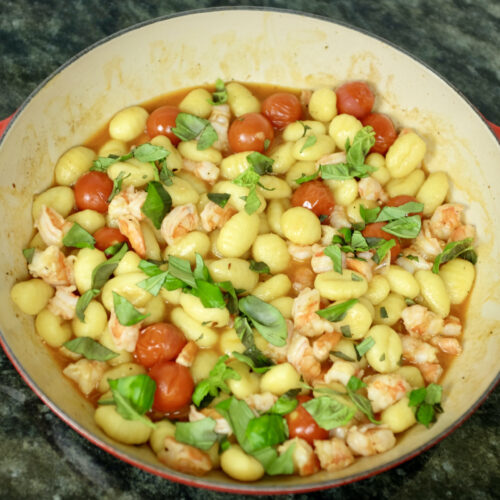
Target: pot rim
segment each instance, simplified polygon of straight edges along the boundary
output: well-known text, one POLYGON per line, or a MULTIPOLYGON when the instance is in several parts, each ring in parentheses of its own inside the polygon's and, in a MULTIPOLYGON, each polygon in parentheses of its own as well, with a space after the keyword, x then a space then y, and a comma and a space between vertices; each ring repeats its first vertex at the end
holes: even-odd
MULTIPOLYGON (((26 372, 9 347, 2 331, 0 329, 0 345, 18 373, 30 388, 48 408, 70 427, 93 444, 124 462, 161 477, 190 486, 203 488, 221 492, 257 495, 267 494, 276 495, 316 491, 341 486, 364 479, 386 471, 406 462, 435 445, 450 434, 467 420, 487 398, 500 381, 500 370, 485 391, 476 400, 467 411, 434 438, 408 453, 388 463, 346 477, 316 482, 307 485, 285 486, 260 486, 256 484, 229 484, 214 480, 206 480, 168 469, 152 467, 116 449, 87 431, 57 407, 26 372)), ((316 19, 344 27, 378 40, 409 57, 441 80, 452 90, 458 94, 475 113, 500 145, 500 139, 490 128, 486 119, 461 91, 430 66, 406 50, 378 35, 352 25, 343 21, 335 20, 316 14, 289 9, 268 7, 236 6, 231 8, 220 7, 197 9, 179 12, 147 20, 125 28, 95 42, 73 56, 51 73, 31 92, 23 103, 13 115, 0 139, 0 147, 13 124, 35 96, 57 75, 93 49, 125 34, 155 23, 186 16, 217 12, 238 11, 255 11, 294 15, 316 19)))

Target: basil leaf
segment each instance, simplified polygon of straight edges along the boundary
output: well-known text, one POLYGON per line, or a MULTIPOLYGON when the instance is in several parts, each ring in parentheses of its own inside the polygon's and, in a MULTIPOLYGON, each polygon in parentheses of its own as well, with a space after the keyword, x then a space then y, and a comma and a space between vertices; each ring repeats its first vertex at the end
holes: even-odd
POLYGON ((116 179, 114 179, 113 184, 113 188, 111 193, 107 200, 109 204, 117 194, 121 191, 123 180, 129 177, 132 174, 125 174, 125 172, 124 171, 120 171, 116 179))
POLYGON ((347 391, 348 395, 358 409, 367 416, 370 421, 371 422, 378 425, 382 423, 376 420, 374 416, 370 401, 364 396, 356 393, 359 389, 367 385, 355 376, 351 376, 348 382, 347 387, 347 391))
POLYGON ((209 123, 204 129, 200 135, 198 139, 197 146, 197 150, 205 150, 212 146, 212 144, 218 140, 218 136, 216 131, 213 126, 209 123))
POLYGON ((148 278, 137 283, 137 286, 145 290, 154 296, 157 296, 164 284, 168 276, 168 272, 160 272, 160 273, 152 276, 148 278))
POLYGON ((233 183, 240 186, 245 187, 251 188, 256 186, 260 179, 260 175, 255 171, 253 167, 249 167, 237 177, 233 181, 233 183))
POLYGON ((416 420, 427 427, 429 427, 431 423, 436 421, 436 413, 443 412, 440 404, 442 396, 442 387, 439 385, 431 383, 428 386, 413 390, 408 394, 409 402, 408 406, 412 407, 416 407, 416 420))
POLYGON ((200 135, 210 122, 207 120, 188 113, 180 112, 176 118, 176 127, 172 127, 172 131, 177 137, 183 141, 189 141, 195 139, 200 135))
POLYGON ((293 411, 297 407, 298 403, 296 396, 300 393, 301 389, 297 388, 298 389, 292 389, 281 395, 271 408, 269 409, 268 413, 275 414, 283 416, 293 411))
POLYGON ((319 316, 326 319, 331 322, 337 322, 342 320, 345 316, 348 310, 355 305, 358 301, 358 299, 351 299, 344 302, 340 302, 333 305, 327 308, 321 310, 315 311, 319 316))
POLYGON ((419 262, 419 257, 414 255, 405 255, 404 258, 406 258, 406 259, 414 261, 419 262))
POLYGON ((151 277, 159 275, 163 273, 164 271, 157 265, 150 261, 142 259, 139 264, 138 267, 141 271, 143 271, 146 275, 151 277))
POLYGON ((351 280, 354 281, 363 281, 363 278, 354 272, 351 275, 351 280))
POLYGON ((328 430, 346 425, 347 423, 351 421, 355 414, 355 410, 328 396, 322 396, 308 401, 302 404, 302 406, 313 418, 318 425, 322 428, 328 430))
POLYGON ((177 422, 175 428, 175 440, 179 442, 187 444, 203 450, 207 450, 211 448, 213 444, 217 441, 218 437, 214 430, 216 425, 216 421, 209 417, 197 421, 191 422, 177 422))
POLYGON ((194 275, 195 280, 202 280, 212 282, 209 272, 208 268, 205 264, 201 255, 195 252, 195 268, 193 272, 193 277, 194 275))
POLYGON ((411 306, 416 304, 417 303, 413 300, 408 298, 405 298, 405 302, 407 306, 411 306))
POLYGON ((436 258, 433 265, 432 270, 435 274, 439 274, 439 266, 443 264, 460 256, 464 257, 463 253, 469 252, 473 253, 474 257, 467 259, 474 264, 477 262, 477 256, 474 251, 472 246, 473 242, 473 238, 469 238, 462 240, 448 243, 445 247, 442 253, 439 254, 436 258))
POLYGON ((247 161, 252 169, 259 175, 263 175, 265 174, 272 173, 272 167, 274 163, 274 159, 257 152, 253 152, 246 156, 247 161))
POLYGON ((266 263, 262 262, 256 262, 255 260, 251 259, 250 260, 250 270, 252 270, 258 273, 264 274, 268 274, 270 273, 270 269, 268 265, 266 263))
POLYGON ((312 130, 312 127, 311 127, 302 121, 300 120, 297 121, 303 126, 303 133, 301 137, 305 137, 308 130, 312 130))
POLYGON ((208 378, 203 380, 198 383, 193 393, 192 398, 193 403, 199 408, 206 396, 217 397, 220 391, 230 393, 230 389, 224 381, 229 379, 240 380, 241 376, 233 369, 225 364, 229 357, 230 356, 225 355, 220 357, 215 365, 210 372, 208 378))
POLYGON ((440 403, 442 398, 442 386, 432 383, 426 387, 426 394, 425 401, 427 404, 434 405, 440 403))
POLYGON ((171 210, 172 204, 172 200, 168 192, 163 187, 161 183, 157 181, 152 181, 148 183, 147 190, 147 196, 145 201, 141 208, 141 210, 153 223, 156 229, 160 229, 164 216, 171 210))
POLYGON ((22 250, 24 256, 28 264, 31 264, 33 257, 33 256, 35 252, 35 248, 27 248, 22 250))
POLYGON ((82 227, 78 223, 74 222, 72 226, 68 232, 64 236, 62 241, 63 245, 67 247, 82 248, 94 248, 95 240, 90 233, 89 233, 82 227))
POLYGON ((234 358, 246 364, 256 373, 264 373, 268 371, 271 367, 273 365, 267 366, 256 366, 256 365, 252 358, 244 354, 237 352, 233 352, 232 355, 234 358))
POLYGON ((363 167, 368 167, 368 165, 364 165, 364 160, 369 151, 375 143, 375 132, 371 126, 365 126, 355 134, 352 145, 347 144, 346 151, 346 157, 347 163, 359 169, 363 167))
POLYGON ((239 309, 238 308, 238 298, 234 287, 231 282, 227 281, 225 282, 221 282, 215 283, 219 288, 228 293, 225 297, 226 303, 227 308, 231 314, 237 314, 239 309))
POLYGON ((274 364, 272 360, 266 357, 256 346, 254 340, 254 336, 246 317, 238 316, 235 320, 234 327, 241 341, 246 349, 243 354, 246 357, 250 359, 255 367, 259 369, 265 368, 266 369, 274 364))
POLYGON ((205 308, 225 308, 226 306, 222 293, 219 287, 215 284, 208 282, 209 281, 196 280, 196 289, 191 292, 198 297, 202 303, 205 308))
POLYGON ((89 337, 80 337, 71 340, 63 344, 65 348, 66 348, 72 352, 83 355, 86 359, 100 361, 106 361, 115 358, 119 355, 93 339, 89 337))
POLYGON ((246 439, 246 430, 250 421, 255 418, 254 414, 245 401, 239 400, 234 397, 230 397, 216 405, 216 410, 224 417, 231 427, 238 442, 244 451, 248 453, 250 449, 246 439))
POLYGON ((98 157, 97 160, 94 160, 90 171, 95 171, 106 172, 109 167, 110 166, 117 162, 132 158, 133 153, 129 153, 121 157, 114 155, 110 155, 107 157, 98 157))
POLYGON ((366 385, 363 381, 358 378, 354 376, 351 376, 349 380, 347 385, 347 389, 353 392, 355 392, 364 387, 366 387, 366 385))
POLYGON ((342 253, 340 247, 337 245, 328 245, 323 251, 324 254, 331 258, 333 262, 335 272, 342 274, 342 253))
MULTIPOLYGON (((107 379, 112 392, 114 401, 117 406, 117 412, 126 419, 131 420, 136 420, 135 414, 141 416, 152 408, 156 387, 156 382, 146 374, 141 374, 117 379, 107 379)), ((156 426, 146 419, 153 428, 156 426)))
POLYGON ((408 202, 404 204, 396 207, 391 206, 387 206, 383 207, 378 216, 376 222, 390 221, 406 217, 411 213, 418 213, 423 211, 424 206, 422 203, 414 202, 408 202))
POLYGON ((377 207, 370 209, 364 207, 363 204, 360 204, 360 214, 362 218, 365 222, 366 224, 375 222, 380 211, 380 207, 377 207))
POLYGON ((101 291, 97 289, 90 289, 83 293, 79 298, 77 302, 75 311, 76 315, 81 322, 85 322, 85 317, 84 313, 89 304, 93 298, 97 296, 101 291))
POLYGON ((114 310, 117 318, 120 324, 126 326, 131 326, 136 324, 140 322, 150 315, 148 314, 142 314, 125 298, 113 291, 113 298, 114 310))
POLYGON ((228 99, 228 95, 227 90, 225 87, 224 81, 218 77, 215 84, 215 93, 213 91, 211 104, 218 105, 226 103, 228 99))
POLYGON ((357 360, 349 356, 340 351, 332 351, 331 354, 343 360, 350 362, 354 362, 357 360))
POLYGON ((389 239, 391 240, 385 240, 376 247, 376 252, 373 258, 374 262, 378 264, 378 263, 383 262, 382 261, 386 255, 390 250, 390 249, 396 245, 396 241, 393 239, 389 239))
POLYGON ((230 194, 226 193, 208 193, 207 196, 209 200, 215 203, 222 208, 224 208, 230 198, 230 194))
POLYGON ((313 146, 317 141, 317 137, 314 135, 309 135, 301 148, 299 152, 300 153, 302 153, 304 150, 309 148, 313 146))
POLYGON ((354 249, 359 250, 365 251, 369 249, 368 244, 364 237, 363 236, 360 231, 356 230, 352 233, 351 242, 351 244, 354 249))
POLYGON ((300 185, 306 182, 317 179, 319 175, 320 171, 319 170, 313 174, 309 175, 302 174, 301 177, 298 178, 294 180, 295 183, 299 185, 300 185))
POLYGON ((245 211, 250 215, 257 211, 261 204, 260 200, 258 197, 257 192, 255 187, 251 187, 249 193, 247 197, 246 196, 245 211))
POLYGON ((347 164, 337 163, 339 164, 328 164, 320 165, 319 170, 322 180, 348 180, 353 178, 353 177, 347 164))
POLYGON ((293 443, 285 452, 278 456, 278 455, 275 449, 271 447, 264 448, 253 453, 252 454, 263 466, 267 475, 289 475, 294 473, 293 453, 297 444, 293 443))
POLYGON ((249 453, 271 446, 281 443, 288 438, 288 429, 284 420, 280 415, 274 414, 266 414, 259 417, 251 419, 248 423, 245 432, 246 451, 249 453))
POLYGON ((126 243, 124 243, 118 252, 112 257, 106 261, 96 266, 92 272, 91 287, 93 289, 101 289, 107 281, 118 265, 123 256, 127 253, 128 247, 126 243))
POLYGON ((360 358, 370 350, 375 344, 375 343, 374 339, 370 336, 364 339, 361 343, 355 346, 357 353, 359 357, 360 358))
POLYGON ((421 226, 421 219, 419 215, 412 216, 395 220, 390 222, 381 228, 383 231, 401 238, 405 238, 409 239, 416 238, 420 232, 421 226))
POLYGON ((171 276, 180 280, 190 286, 196 289, 196 282, 189 261, 184 259, 173 256, 169 256, 168 265, 168 271, 171 276))
POLYGON ((138 161, 145 162, 153 162, 164 159, 170 154, 165 148, 161 146, 157 146, 150 143, 144 143, 135 148, 132 152, 134 156, 138 161))
POLYGON ((239 310, 251 319, 250 320, 259 333, 271 344, 279 347, 286 345, 286 341, 288 333, 286 323, 280 311, 275 307, 252 295, 249 295, 239 300, 239 310))
POLYGON ((113 256, 121 249, 124 244, 123 242, 119 242, 107 247, 104 251, 105 255, 108 256, 113 256))
POLYGON ((341 326, 341 332, 344 337, 348 338, 352 338, 352 334, 349 325, 348 325, 341 326))

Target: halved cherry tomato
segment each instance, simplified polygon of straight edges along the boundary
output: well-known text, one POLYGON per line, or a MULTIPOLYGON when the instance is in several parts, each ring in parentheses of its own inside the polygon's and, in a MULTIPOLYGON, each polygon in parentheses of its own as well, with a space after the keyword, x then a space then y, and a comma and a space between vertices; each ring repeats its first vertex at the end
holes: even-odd
POLYGON ((291 200, 292 206, 302 206, 314 212, 317 216, 324 215, 330 215, 334 208, 335 204, 334 196, 328 186, 318 179, 301 184, 299 187, 293 194, 291 200))
POLYGON ((107 212, 109 203, 107 201, 113 189, 113 182, 105 172, 91 171, 79 177, 75 185, 74 189, 76 204, 79 210, 83 210, 88 209, 97 211, 101 213, 107 212))
MULTIPOLYGON (((418 202, 418 201, 415 197, 407 195, 399 195, 388 200, 386 204, 386 206, 398 207, 410 202, 418 202)), ((408 214, 409 216, 418 214, 422 215, 423 212, 413 212, 408 214)))
POLYGON ((365 228, 362 233, 365 238, 381 238, 387 240, 393 239, 397 243, 391 249, 391 263, 394 263, 398 256, 401 251, 401 246, 399 241, 397 237, 386 232, 381 229, 388 223, 386 222, 376 222, 374 223, 367 224, 365 228))
POLYGON ((171 361, 163 361, 154 365, 149 371, 149 376, 157 383, 153 405, 153 410, 161 412, 173 412, 178 410, 189 404, 194 388, 194 383, 191 375, 189 369, 184 366, 171 361))
POLYGON ((264 100, 261 108, 262 112, 270 121, 273 127, 280 130, 286 127, 287 125, 300 119, 302 112, 302 107, 298 98, 293 94, 285 92, 280 92, 271 95, 264 100))
POLYGON ((260 113, 247 113, 235 119, 231 124, 228 131, 228 138, 230 146, 233 152, 254 151, 262 153, 272 142, 274 138, 274 131, 272 126, 268 119, 260 113))
POLYGON ((180 111, 177 107, 166 105, 167 106, 162 106, 153 111, 148 117, 146 125, 149 137, 152 138, 158 135, 164 135, 169 138, 173 145, 177 145, 181 140, 173 133, 171 129, 176 126, 176 118, 180 111))
POLYGON ((135 355, 137 362, 146 367, 149 368, 161 361, 169 361, 175 359, 181 351, 187 342, 182 332, 174 325, 167 323, 154 323, 141 330, 136 346, 135 355))
POLYGON ((109 247, 118 243, 122 243, 127 241, 127 238, 116 228, 111 228, 106 226, 97 230, 93 235, 96 241, 95 246, 98 249, 102 251, 106 250, 109 247))
POLYGON ((291 412, 285 416, 288 426, 290 439, 297 437, 303 439, 313 446, 313 440, 323 440, 329 438, 329 432, 318 425, 313 418, 302 405, 313 398, 305 395, 299 395, 297 399, 299 403, 297 407, 291 412))
POLYGON ((358 118, 363 118, 371 112, 375 98, 373 93, 370 89, 364 82, 356 81, 352 81, 344 84, 336 90, 337 102, 337 109, 339 114, 344 113, 352 115, 358 118))
POLYGON ((391 119, 385 115, 378 113, 371 113, 363 118, 362 122, 363 126, 370 126, 374 129, 375 135, 375 144, 370 150, 370 152, 375 152, 384 155, 397 138, 397 133, 391 119))

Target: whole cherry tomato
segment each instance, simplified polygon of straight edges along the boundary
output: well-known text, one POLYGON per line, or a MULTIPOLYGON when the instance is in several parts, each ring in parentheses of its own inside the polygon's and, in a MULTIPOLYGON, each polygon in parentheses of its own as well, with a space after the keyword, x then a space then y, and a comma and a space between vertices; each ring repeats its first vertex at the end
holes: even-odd
POLYGON ((385 115, 377 113, 371 113, 363 118, 362 122, 363 126, 370 126, 374 129, 375 135, 375 144, 370 150, 370 152, 380 153, 380 154, 384 155, 397 138, 397 133, 391 119, 385 115))
POLYGON ((352 81, 344 84, 336 90, 337 102, 337 109, 339 114, 344 113, 352 115, 359 119, 363 118, 371 112, 374 102, 375 97, 371 90, 364 82, 356 81, 352 81))
POLYGON ((262 112, 270 121, 273 127, 279 130, 284 128, 291 123, 300 119, 302 112, 301 104, 298 98, 293 94, 285 92, 280 92, 271 95, 264 100, 261 108, 262 112))
POLYGON ((75 185, 74 189, 76 204, 79 210, 83 210, 88 209, 97 211, 101 213, 107 212, 109 203, 107 201, 113 189, 113 182, 105 172, 91 171, 79 177, 75 185))
POLYGON ((176 125, 176 119, 180 111, 177 107, 166 105, 158 108, 149 115, 146 125, 148 134, 151 139, 158 135, 164 135, 168 137, 173 145, 177 145, 181 140, 171 131, 176 125))
POLYGON ((228 131, 228 138, 230 146, 233 152, 254 151, 262 153, 267 149, 274 139, 274 131, 272 126, 268 119, 260 113, 247 113, 235 119, 231 124, 228 131))
MULTIPOLYGON (((398 207, 407 203, 412 202, 418 202, 418 201, 415 197, 407 195, 399 195, 388 200, 386 204, 386 206, 398 207)), ((421 216, 423 212, 413 212, 408 214, 410 216, 420 214, 421 216)))
POLYGON ((118 243, 122 243, 127 241, 127 238, 116 228, 111 228, 106 226, 97 230, 93 235, 96 241, 95 247, 102 251, 106 250, 109 247, 118 243))
POLYGON ((330 215, 334 208, 335 204, 334 196, 326 184, 319 180, 314 180, 301 184, 299 187, 293 194, 291 200, 292 206, 302 206, 314 212, 317 216, 324 215, 330 215))
POLYGON ((305 395, 299 395, 297 399, 299 403, 297 407, 291 412, 285 416, 288 426, 290 439, 297 437, 303 439, 313 446, 313 440, 323 440, 329 438, 329 432, 318 425, 313 418, 302 405, 313 398, 305 395))
POLYGON ((182 332, 174 325, 167 323, 154 323, 141 330, 135 349, 135 359, 142 365, 149 368, 161 361, 169 361, 175 359, 181 351, 187 342, 182 332))
POLYGON ((171 361, 163 361, 154 365, 149 371, 149 376, 157 383, 153 405, 153 410, 161 412, 173 412, 182 408, 190 403, 192 394, 194 389, 194 383, 191 375, 189 369, 184 366, 171 361))
POLYGON ((391 262, 394 263, 398 256, 401 251, 401 246, 396 236, 389 234, 381 229, 388 223, 386 222, 376 222, 374 223, 367 224, 365 228, 362 233, 365 238, 381 238, 387 240, 393 239, 396 243, 391 249, 391 262))

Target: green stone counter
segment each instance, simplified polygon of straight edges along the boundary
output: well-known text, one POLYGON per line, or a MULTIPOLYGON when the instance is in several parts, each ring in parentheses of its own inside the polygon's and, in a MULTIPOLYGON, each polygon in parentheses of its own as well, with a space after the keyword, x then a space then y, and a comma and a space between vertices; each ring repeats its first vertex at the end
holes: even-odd
MULTIPOLYGON (((164 480, 121 462, 88 442, 51 413, 23 382, 4 354, 0 351, 0 498, 11 499, 155 499, 162 498, 189 499, 237 498, 236 496, 203 491, 164 480)), ((443 75, 473 103, 486 118, 500 125, 500 3, 496 0, 377 0, 336 0, 332 1, 304 0, 249 1, 246 5, 293 9, 324 16, 347 23, 378 35, 410 52, 443 75)), ((231 0, 224 2, 184 0, 120 0, 102 2, 95 0, 1 0, 0 5, 0 120, 16 110, 35 87, 60 65, 84 48, 104 37, 141 21, 190 9, 241 4, 231 0)), ((486 499, 499 497, 500 415, 500 391, 497 387, 475 414, 456 431, 436 446, 407 463, 377 476, 354 484, 313 494, 289 495, 283 498, 396 499, 486 499)))

